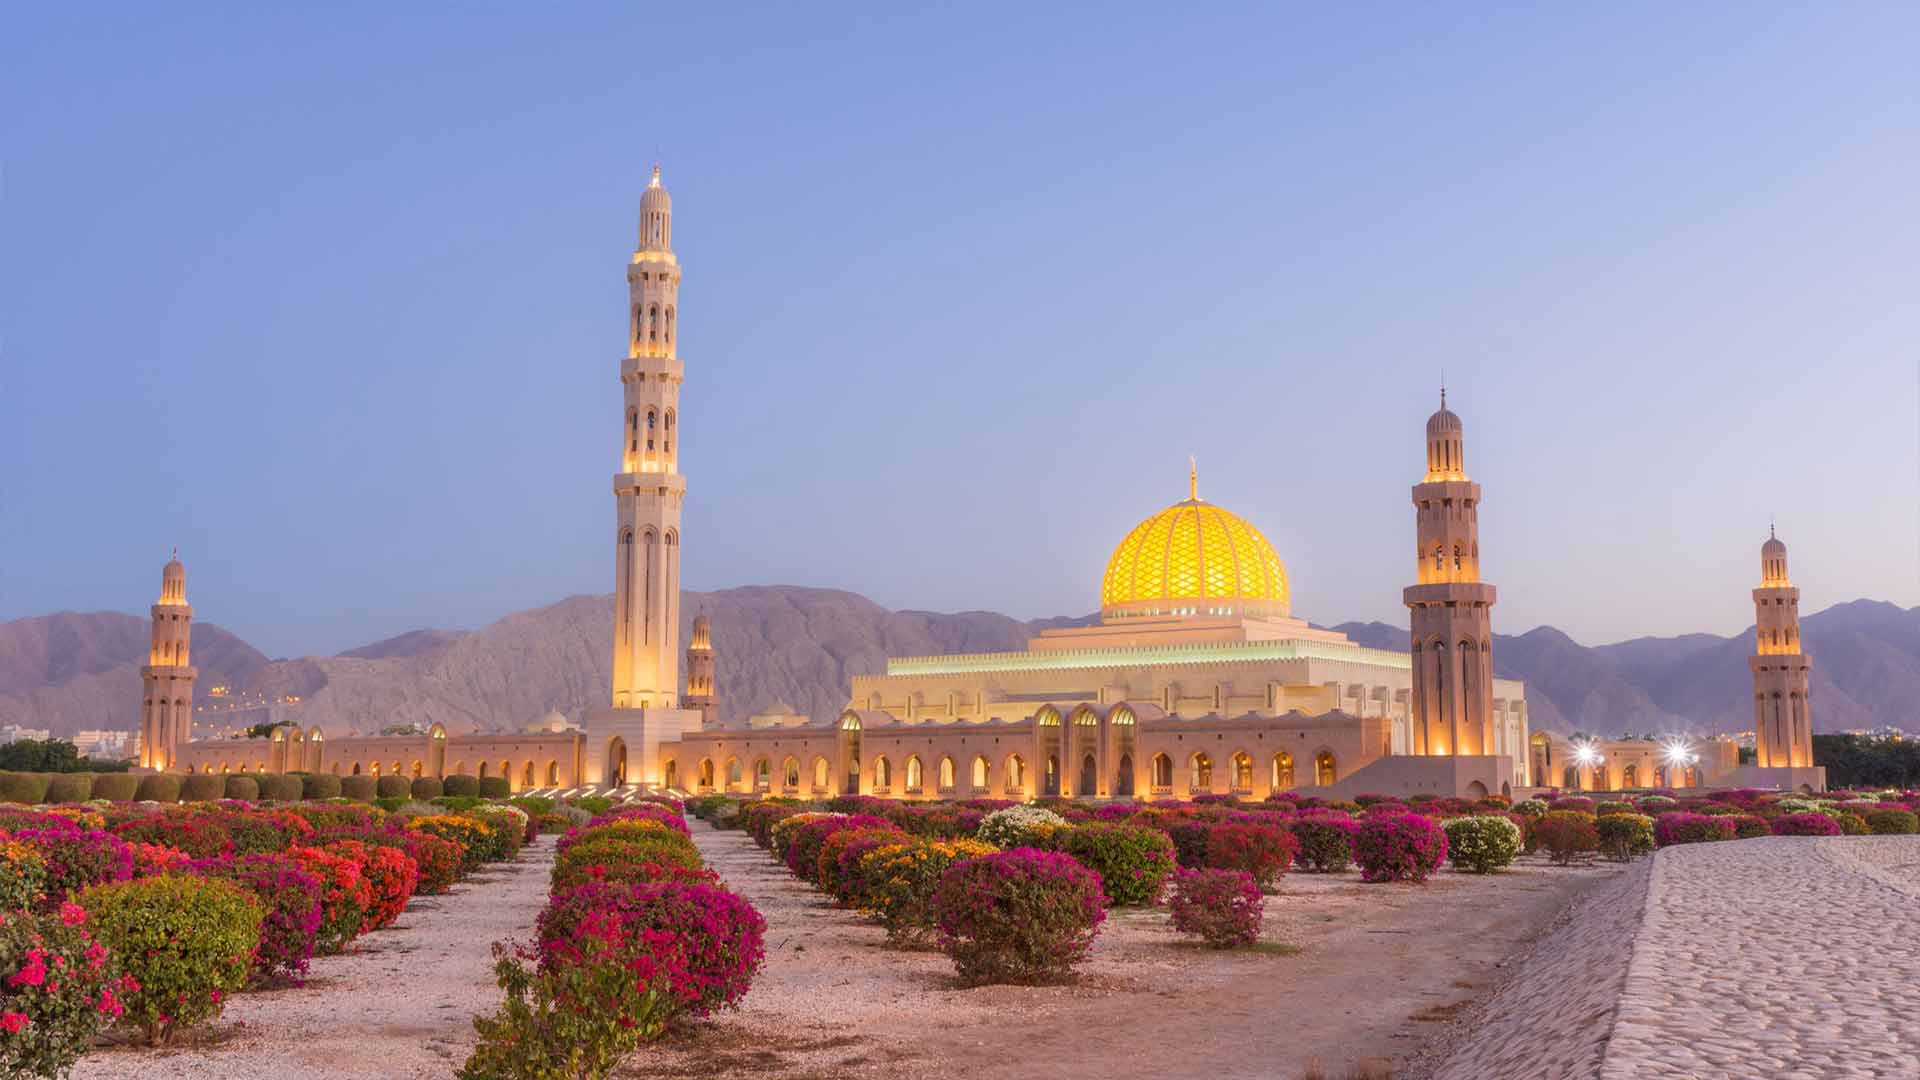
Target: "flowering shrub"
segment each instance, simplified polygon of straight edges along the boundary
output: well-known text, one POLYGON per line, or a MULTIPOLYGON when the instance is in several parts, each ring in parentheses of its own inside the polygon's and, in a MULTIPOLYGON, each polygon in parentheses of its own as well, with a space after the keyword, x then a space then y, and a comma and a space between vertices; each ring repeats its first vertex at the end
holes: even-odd
POLYGON ((1410 881, 1422 882, 1445 861, 1448 846, 1447 835, 1432 819, 1420 814, 1388 812, 1368 815, 1360 824, 1353 841, 1354 860, 1362 872, 1362 880, 1370 882, 1410 881))
POLYGON ((785 859, 788 869, 803 880, 811 882, 817 877, 820 853, 827 839, 834 834, 846 830, 886 826, 890 824, 885 818, 869 815, 829 816, 812 821, 788 832, 785 859))
POLYGON ((1578 796, 1570 796, 1552 800, 1548 805, 1548 811, 1574 811, 1592 814, 1595 809, 1595 801, 1590 798, 1578 796))
POLYGON ((1154 904, 1158 902, 1167 879, 1175 869, 1174 846, 1165 833, 1145 826, 1096 822, 1067 828, 1055 838, 1058 848, 1100 876, 1103 890, 1110 904, 1117 906, 1154 904))
POLYGON ((1314 872, 1337 872, 1345 870, 1353 861, 1353 838, 1358 824, 1344 814, 1319 812, 1304 813, 1288 822, 1288 827, 1300 845, 1295 863, 1302 869, 1314 872))
POLYGON ((935 841, 903 839, 899 842, 874 848, 861 858, 862 904, 886 930, 890 939, 897 943, 925 940, 935 929, 933 900, 943 876, 956 862, 996 852, 992 846, 976 840, 935 841))
POLYGON ((1522 833, 1518 825, 1509 818, 1499 815, 1477 815, 1450 819, 1442 823, 1447 842, 1448 859, 1457 869, 1480 874, 1492 873, 1510 866, 1519 853, 1522 845, 1522 833))
POLYGON ((194 860, 190 855, 177 849, 159 845, 135 842, 128 845, 133 861, 132 877, 139 878, 155 876, 176 870, 190 867, 194 860))
POLYGON ((319 848, 300 847, 286 853, 322 884, 322 915, 316 938, 316 950, 323 954, 340 953, 360 933, 368 912, 375 903, 373 886, 361 873, 359 862, 319 848))
POLYGON ((122 840, 175 848, 194 858, 207 858, 234 853, 233 839, 228 829, 205 815, 186 811, 166 811, 129 820, 117 825, 114 831, 122 840))
POLYGON ((1657 847, 1666 847, 1681 844, 1735 839, 1735 824, 1725 816, 1714 816, 1684 812, 1663 813, 1654 820, 1655 839, 1657 847))
POLYGON ((1177 864, 1182 868, 1192 869, 1205 867, 1209 835, 1213 826, 1210 822, 1196 819, 1158 818, 1160 827, 1167 833, 1175 848, 1177 864))
POLYGON ((784 816, 773 822, 767 830, 768 840, 767 845, 777 857, 784 861, 794 835, 802 828, 815 822, 847 817, 843 814, 823 812, 801 812, 784 816))
POLYGON ((495 976, 507 999, 493 1016, 473 1020, 480 1039, 459 1074, 462 1080, 546 1080, 605 1077, 640 1043, 659 1037, 684 1002, 673 986, 686 970, 686 956, 669 935, 651 932, 634 935, 608 914, 582 929, 579 959, 563 967, 543 971, 530 966, 532 951, 495 944, 495 976))
POLYGON ((840 903, 856 907, 864 907, 864 878, 860 870, 862 857, 878 847, 905 842, 909 835, 890 825, 842 830, 830 835, 823 844, 816 864, 815 885, 840 903))
POLYGON ((1529 818, 1535 818, 1543 816, 1550 810, 1547 803, 1537 799, 1529 799, 1516 804, 1512 808, 1513 812, 1529 818))
POLYGON ((1053 981, 1067 977, 1088 952, 1105 916, 1106 899, 1097 876, 1066 855, 1022 848, 956 862, 943 876, 935 892, 934 909, 942 947, 953 960, 962 980, 969 983, 1053 981))
POLYGON ((1806 798, 1792 797, 1779 799, 1774 805, 1776 809, 1783 814, 1818 813, 1826 812, 1831 808, 1831 804, 1825 801, 1806 798))
POLYGON ((1032 806, 1019 805, 990 812, 983 818, 976 835, 979 840, 1003 848, 1019 847, 1067 825, 1066 819, 1050 810, 1032 806))
POLYGON ((1230 869, 1179 870, 1175 875, 1169 906, 1175 928, 1182 932, 1197 935, 1209 945, 1218 948, 1251 945, 1259 939, 1264 911, 1263 894, 1253 875, 1245 871, 1230 869))
POLYGON ((690 831, 682 816, 668 807, 655 803, 648 802, 623 805, 593 817, 586 823, 590 828, 625 821, 652 821, 690 837, 690 831))
POLYGON ((259 854, 199 861, 191 865, 191 871, 207 878, 229 881, 248 891, 263 907, 259 947, 255 953, 253 976, 259 982, 283 976, 297 979, 305 975, 316 944, 323 913, 324 887, 322 881, 291 856, 259 854))
POLYGON ((1724 820, 1731 822, 1735 830, 1735 838, 1742 839, 1771 835, 1772 831, 1771 824, 1767 819, 1755 814, 1733 814, 1724 816, 1724 820))
POLYGON ((245 986, 259 945, 263 908, 255 898, 231 882, 181 876, 165 876, 92 887, 79 894, 77 901, 98 936, 138 986, 124 992, 125 1020, 143 1029, 149 1043, 169 1042, 178 1032, 219 1016, 227 996, 245 986))
POLYGON ((14 839, 0 840, 0 914, 23 911, 36 907, 46 892, 48 876, 46 862, 38 850, 28 843, 14 839))
POLYGON ((1677 800, 1670 796, 1655 794, 1640 797, 1637 805, 1640 810, 1650 814, 1655 813, 1661 808, 1674 806, 1677 800))
POLYGON ((538 836, 537 828, 532 818, 526 811, 511 805, 496 803, 477 805, 466 812, 487 827, 496 841, 483 861, 502 861, 513 858, 524 844, 538 836))
POLYGON ((1602 816, 1595 823, 1599 853, 1611 861, 1623 862, 1655 851, 1654 821, 1651 817, 1633 813, 1615 813, 1602 816))
POLYGON ((1250 874, 1261 889, 1269 888, 1291 865, 1300 848, 1300 842, 1285 827, 1275 824, 1245 824, 1229 822, 1210 827, 1207 834, 1204 866, 1214 869, 1243 871, 1250 874))
POLYGON ((1872 832, 1862 816, 1856 813, 1841 811, 1833 816, 1845 835, 1868 835, 1872 832))
POLYGON ((118 961, 87 932, 85 909, 68 902, 55 914, 38 916, 15 912, 0 919, 0 1035, 0 1076, 64 1076, 97 1035, 123 1012, 120 996, 131 984, 120 975, 118 961))
POLYGON ((309 844, 316 830, 305 818, 287 811, 255 809, 243 811, 227 811, 216 815, 217 822, 231 837, 233 854, 259 854, 280 852, 291 846, 309 844))
POLYGON ((462 873, 470 872, 478 867, 495 844, 492 833, 481 821, 465 815, 437 814, 414 818, 406 824, 408 828, 455 843, 462 849, 461 866, 462 873))
POLYGON ((648 867, 684 869, 695 872, 703 867, 701 857, 690 841, 676 834, 663 832, 638 834, 628 833, 584 835, 554 860, 549 888, 556 893, 591 881, 616 880, 639 881, 651 880, 658 872, 648 867))
POLYGON ((354 861, 370 887, 371 899, 360 929, 361 933, 383 928, 395 922, 413 895, 419 877, 418 866, 404 851, 393 847, 371 846, 355 840, 342 840, 326 844, 324 851, 354 861))
POLYGON ((1581 857, 1598 851, 1600 839, 1596 818, 1591 814, 1575 810, 1553 810, 1533 821, 1529 836, 1534 845, 1545 850, 1555 864, 1569 865, 1581 857))
POLYGON ((690 1015, 701 1017, 739 1003, 764 960, 764 920, 746 899, 714 884, 665 882, 648 884, 589 884, 556 895, 538 919, 539 960, 542 971, 580 962, 589 956, 593 929, 610 921, 628 935, 663 934, 681 949, 685 966, 672 983, 690 1015))
POLYGON ((45 861, 47 869, 46 898, 56 903, 74 892, 95 884, 124 881, 131 877, 133 866, 132 854, 125 841, 114 835, 100 832, 83 832, 69 826, 62 828, 25 830, 15 834, 14 839, 33 846, 45 861))
POLYGON ((1773 835, 1802 836, 1842 836, 1844 831, 1840 822, 1825 814, 1813 812, 1783 814, 1770 822, 1773 835))
POLYGON ((1879 809, 1869 811, 1862 816, 1872 833, 1876 835, 1905 835, 1920 832, 1920 816, 1908 810, 1892 809, 1879 809))

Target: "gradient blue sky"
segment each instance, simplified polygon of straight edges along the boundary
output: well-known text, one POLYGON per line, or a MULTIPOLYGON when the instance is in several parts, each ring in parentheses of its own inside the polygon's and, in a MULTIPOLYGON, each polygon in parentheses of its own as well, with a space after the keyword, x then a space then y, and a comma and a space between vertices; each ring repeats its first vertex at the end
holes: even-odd
POLYGON ((1402 622, 1424 422, 1444 368, 1485 498, 1482 551, 1506 633, 1552 622, 1585 642, 1749 625, 1758 548, 1775 513, 1810 610, 1861 595, 1916 604, 1916 241, 1920 241, 1920 9, 1910 5, 1310 5, 1269 8, 969 4, 940 11, 608 3, 393 15, 387 5, 37 6, 10 13, 0 57, 0 618, 71 609, 145 610, 173 544, 180 545, 196 610, 277 655, 337 650, 417 626, 475 627, 511 611, 610 586, 625 266, 648 166, 664 164, 682 263, 687 585, 786 583, 853 588, 889 606, 1050 614, 1093 610, 1103 561, 1131 524, 1184 494, 1187 454, 1199 454, 1203 494, 1261 526, 1288 561, 1298 615, 1402 622))

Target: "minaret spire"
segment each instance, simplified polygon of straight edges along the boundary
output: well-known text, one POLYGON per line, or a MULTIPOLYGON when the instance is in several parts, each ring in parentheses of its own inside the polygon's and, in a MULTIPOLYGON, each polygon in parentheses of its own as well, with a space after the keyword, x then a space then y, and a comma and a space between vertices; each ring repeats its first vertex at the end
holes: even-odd
POLYGON ((1197 455, 1190 455, 1190 501, 1198 501, 1197 486, 1197 455))

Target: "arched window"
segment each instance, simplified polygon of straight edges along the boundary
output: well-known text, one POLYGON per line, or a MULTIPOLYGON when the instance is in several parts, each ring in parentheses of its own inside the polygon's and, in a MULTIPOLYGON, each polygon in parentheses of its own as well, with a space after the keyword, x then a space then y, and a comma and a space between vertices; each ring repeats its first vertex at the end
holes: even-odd
POLYGON ((1156 789, 1170 789, 1172 785, 1172 764, 1169 755, 1163 753, 1154 755, 1151 761, 1151 786, 1156 789))
POLYGON ((1026 785, 1025 764, 1023 758, 1016 754, 1009 757, 1007 761, 1004 775, 1005 781, 1005 790, 1010 793, 1024 791, 1026 785))
POLYGON ((875 790, 888 790, 891 786, 891 775, 890 764, 885 755, 875 758, 873 776, 873 783, 875 790))
POLYGON ((1332 752, 1324 750, 1316 755, 1315 762, 1316 784, 1320 786, 1330 786, 1337 782, 1336 760, 1332 752))
POLYGON ((710 759, 701 759, 698 768, 698 783, 700 787, 710 789, 714 786, 715 778, 715 769, 714 762, 710 759))
POLYGON ((531 788, 535 786, 536 768, 535 763, 531 760, 527 760, 524 765, 522 775, 522 784, 523 788, 531 788))
POLYGON ((1232 759, 1232 776, 1233 790, 1237 792, 1251 792, 1253 785, 1253 763, 1251 757, 1244 752, 1236 752, 1232 759))
POLYGON ((377 761, 371 762, 371 776, 378 777, 382 775, 381 763, 377 761))
POLYGON ((1433 552, 1434 571, 1440 571, 1444 568, 1443 561, 1443 550, 1440 545, 1436 545, 1433 552))
POLYGON ((984 755, 979 755, 973 760, 971 780, 974 791, 984 791, 988 789, 990 784, 990 763, 984 755))
POLYGON ((817 757, 814 762, 813 769, 813 789, 824 791, 830 784, 830 765, 826 757, 817 757))
POLYGON ((938 789, 943 792, 953 791, 956 781, 956 770, 954 760, 949 756, 943 756, 939 762, 938 789))
MULTIPOLYGON (((663 770, 664 786, 668 788, 678 788, 678 778, 677 761, 670 759, 665 764, 663 770)), ((549 785, 553 783, 552 774, 558 763, 549 763, 549 785)))
POLYGON ((1276 754, 1273 760, 1270 779, 1273 790, 1277 791, 1290 790, 1294 785, 1294 762, 1290 753, 1284 751, 1276 754))
POLYGON ((783 761, 783 786, 788 789, 797 789, 800 785, 800 765, 796 758, 789 756, 783 761))
POLYGON ((905 773, 905 786, 908 791, 918 791, 922 788, 923 772, 921 760, 917 755, 910 755, 906 762, 905 773))
POLYGON ((741 783, 743 775, 742 766, 738 758, 729 758, 726 764, 726 781, 729 786, 736 786, 741 783))
POLYGON ((351 774, 357 776, 362 774, 362 764, 356 761, 353 765, 351 774))
POLYGON ((420 779, 424 773, 424 766, 423 762, 419 760, 415 760, 412 764, 410 771, 411 778, 420 779))
POLYGON ((1639 784, 1636 764, 1629 763, 1624 766, 1622 771, 1621 784, 1623 789, 1637 788, 1639 784))
POLYGON ((754 764, 754 785, 756 791, 766 791, 770 789, 771 783, 771 768, 770 761, 765 758, 759 758, 754 764))
POLYGON ((1463 548, 1458 544, 1456 544, 1453 553, 1453 568, 1457 571, 1462 569, 1463 565, 1463 548))
POLYGON ((1212 778, 1212 764, 1210 756, 1203 752, 1193 754, 1190 760, 1190 789, 1195 792, 1207 792, 1211 790, 1212 778))
POLYGON ((483 759, 479 764, 478 779, 486 779, 489 775, 489 764, 483 759))

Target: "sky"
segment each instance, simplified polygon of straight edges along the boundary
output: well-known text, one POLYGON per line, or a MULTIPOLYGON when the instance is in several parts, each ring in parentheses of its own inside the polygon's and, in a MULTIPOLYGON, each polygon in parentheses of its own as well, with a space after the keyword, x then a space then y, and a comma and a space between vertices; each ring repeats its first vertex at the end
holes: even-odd
POLYGON ((1483 496, 1481 550, 1502 633, 1551 623, 1586 643, 1750 626, 1759 547, 1775 519, 1808 612, 1861 596, 1920 605, 1920 316, 1913 276, 1920 233, 1920 12, 1914 5, 1148 5, 607 5, 484 5, 410 14, 396 5, 34 5, 11 12, 0 38, 0 535, 0 620, 63 610, 144 611, 177 544, 197 613, 275 655, 334 652, 420 626, 469 628, 574 594, 610 592, 626 289, 639 195, 655 162, 673 196, 680 259, 685 585, 793 584, 854 589, 889 607, 1043 616, 1094 611, 1104 561, 1134 523, 1185 495, 1188 454, 1198 455, 1201 494, 1260 527, 1286 560, 1297 616, 1404 622, 1424 426, 1444 377, 1483 496))

